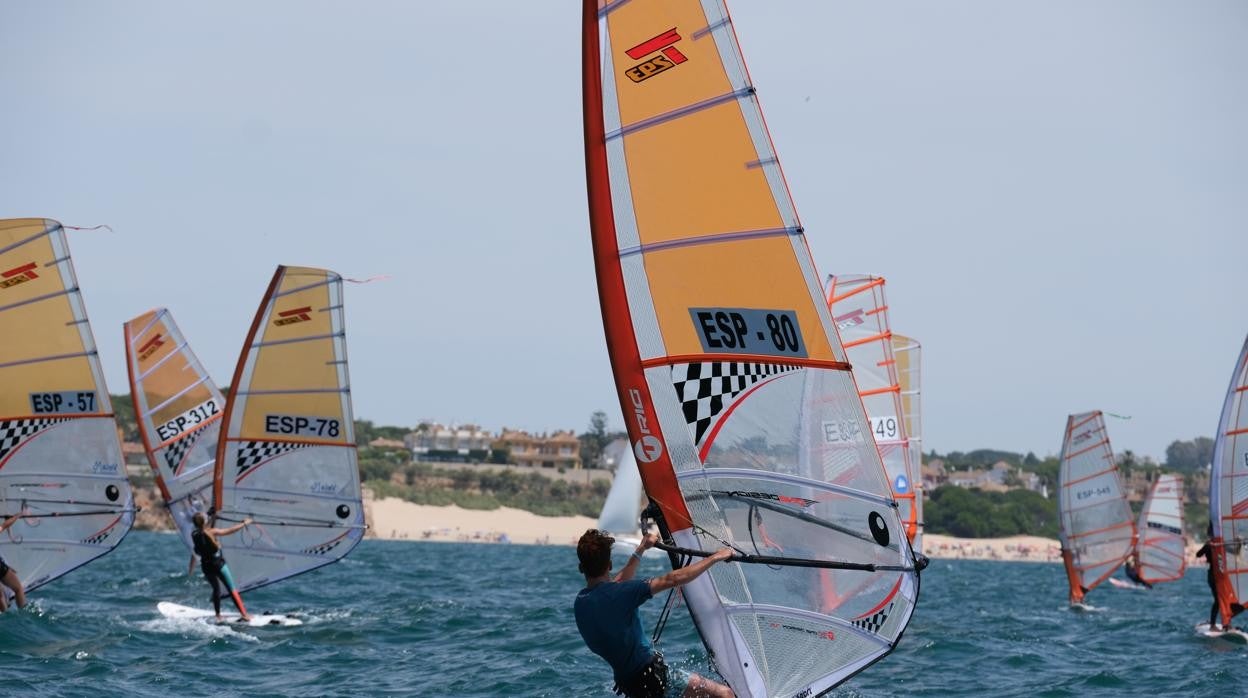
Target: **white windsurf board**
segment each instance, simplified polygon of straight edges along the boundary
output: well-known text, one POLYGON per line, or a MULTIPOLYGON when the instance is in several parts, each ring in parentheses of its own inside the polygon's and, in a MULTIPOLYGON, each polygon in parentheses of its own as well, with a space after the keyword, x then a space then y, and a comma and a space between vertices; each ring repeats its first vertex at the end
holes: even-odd
POLYGON ((298 626, 303 624, 302 620, 283 614, 265 614, 253 613, 248 621, 242 621, 240 616, 235 612, 223 612, 220 620, 216 619, 215 614, 212 610, 190 607, 166 601, 157 603, 157 610, 165 617, 234 625, 244 625, 252 627, 273 626, 298 626))

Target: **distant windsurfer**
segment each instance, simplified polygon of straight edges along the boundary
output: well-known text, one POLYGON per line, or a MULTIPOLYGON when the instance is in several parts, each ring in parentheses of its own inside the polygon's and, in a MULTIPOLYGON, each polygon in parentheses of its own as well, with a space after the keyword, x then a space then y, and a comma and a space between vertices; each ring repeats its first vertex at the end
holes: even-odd
POLYGON ((1136 584, 1149 589, 1153 588, 1153 585, 1141 578, 1139 566, 1139 555, 1138 551, 1133 551, 1126 561, 1124 567, 1124 571, 1129 580, 1136 584))
MULTIPOLYGON (((0 556, 0 583, 12 590, 15 602, 19 608, 24 608, 26 604, 26 599, 23 586, 16 572, 0 556)), ((0 525, 0 533, 7 531, 21 518, 22 514, 18 513, 4 520, 0 525)), ((0 612, 6 611, 8 606, 7 595, 0 590, 0 612)))
POLYGON ((193 517, 194 530, 190 533, 194 551, 191 560, 192 570, 196 555, 200 558, 202 571, 213 590, 212 600, 217 620, 222 620, 221 611, 222 585, 228 593, 239 612, 241 621, 249 621, 250 617, 236 588, 217 537, 234 534, 250 523, 252 519, 246 519, 242 522, 228 528, 220 529, 206 526, 205 514, 197 512, 193 517))
MULTIPOLYGON (((574 613, 578 629, 587 646, 613 666, 616 693, 631 698, 657 698, 665 695, 669 685, 668 669, 661 654, 653 650, 642 628, 638 607, 657 593, 689 583, 719 561, 729 559, 734 551, 725 548, 697 562, 657 577, 639 580, 633 579, 643 553, 657 542, 657 535, 647 533, 622 570, 611 579, 611 550, 615 539, 605 532, 590 529, 579 539, 577 550, 581 571, 586 579, 587 587, 579 592, 574 603, 574 613)), ((732 690, 726 686, 692 673, 682 696, 734 696, 732 690)))

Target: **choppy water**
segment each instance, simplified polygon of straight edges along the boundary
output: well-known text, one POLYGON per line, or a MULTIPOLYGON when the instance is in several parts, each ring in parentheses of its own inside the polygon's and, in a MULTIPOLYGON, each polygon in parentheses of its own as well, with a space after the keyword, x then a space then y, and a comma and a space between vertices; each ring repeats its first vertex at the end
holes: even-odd
MULTIPOLYGON (((154 608, 159 599, 206 607, 208 586, 200 579, 185 576, 187 556, 174 536, 133 532, 116 552, 35 593, 32 608, 0 617, 0 695, 105 696, 228 695, 610 696, 610 669, 581 645, 571 614, 570 603, 581 586, 573 548, 366 541, 344 562, 247 595, 251 610, 296 611, 308 621, 302 627, 239 629, 161 618, 154 608)), ((1248 650, 1196 637, 1192 627, 1207 615, 1209 600, 1202 569, 1150 593, 1100 587, 1088 597, 1103 612, 1079 615, 1065 609, 1065 580, 1059 565, 935 560, 923 576, 921 605, 898 650, 835 692, 839 696, 980 695, 1047 696, 1122 695, 1129 691, 1158 695, 1248 695, 1248 650)), ((705 655, 683 608, 674 615, 661 644, 671 663, 690 671, 705 671, 705 655)), ((651 626, 661 607, 657 599, 646 606, 646 623, 651 626)), ((661 573, 667 563, 647 560, 642 573, 661 573)))

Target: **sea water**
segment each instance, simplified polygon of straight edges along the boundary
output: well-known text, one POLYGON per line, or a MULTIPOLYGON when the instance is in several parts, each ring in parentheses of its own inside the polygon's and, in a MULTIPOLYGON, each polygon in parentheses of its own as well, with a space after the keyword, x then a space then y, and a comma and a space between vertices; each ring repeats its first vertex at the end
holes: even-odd
MULTIPOLYGON (((342 562, 245 595, 250 610, 299 613, 307 623, 297 628, 241 628, 162 618, 155 609, 161 599, 207 608, 209 588, 199 575, 186 576, 188 555, 175 536, 134 532, 115 552, 35 592, 28 610, 0 615, 0 694, 32 696, 172 696, 176 695, 337 696, 612 696, 609 667, 582 645, 571 614, 572 599, 583 584, 572 547, 366 541, 342 562)), ((1098 587, 1087 600, 1102 611, 1078 614, 1067 609, 1065 575, 1058 564, 934 560, 923 574, 920 606, 895 652, 833 692, 833 696, 967 696, 1248 695, 1248 648, 1196 636, 1192 626, 1207 619, 1210 600, 1202 568, 1150 592, 1098 587)), ((680 670, 706 673, 706 655, 682 605, 673 614, 659 645, 671 664, 680 670)), ((643 622, 651 629, 663 605, 661 596, 643 607, 643 622)), ((640 573, 655 576, 669 569, 665 560, 645 560, 640 573)))

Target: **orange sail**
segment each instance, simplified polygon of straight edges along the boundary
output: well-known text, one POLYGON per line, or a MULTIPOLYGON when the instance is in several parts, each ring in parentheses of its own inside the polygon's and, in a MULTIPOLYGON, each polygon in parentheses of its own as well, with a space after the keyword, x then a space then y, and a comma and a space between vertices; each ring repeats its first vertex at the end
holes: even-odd
POLYGON ((1248 414, 1248 339, 1246 339, 1235 365, 1221 414, 1214 448, 1210 488, 1210 514, 1213 531, 1211 564, 1217 586, 1223 625, 1229 625, 1235 608, 1248 600, 1248 485, 1248 414))
POLYGON ((596 271, 606 336, 620 402, 645 488, 669 551, 701 556, 727 545, 737 550, 734 563, 717 565, 682 590, 691 613, 720 673, 739 697, 813 695, 838 684, 892 650, 909 621, 918 597, 918 569, 859 398, 724 4, 691 0, 584 1, 583 74, 587 179, 596 271))

